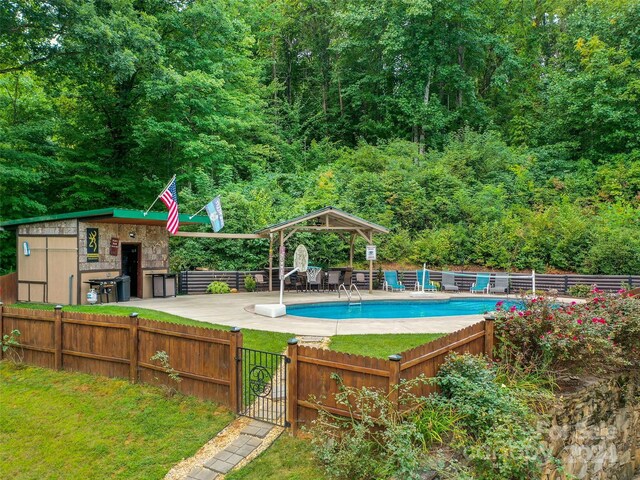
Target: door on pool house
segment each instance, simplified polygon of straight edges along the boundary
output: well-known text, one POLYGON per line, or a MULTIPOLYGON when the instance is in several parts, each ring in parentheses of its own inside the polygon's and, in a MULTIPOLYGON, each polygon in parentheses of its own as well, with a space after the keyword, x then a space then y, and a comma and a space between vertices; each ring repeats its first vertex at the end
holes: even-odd
POLYGON ((142 289, 143 285, 141 267, 141 256, 142 250, 140 242, 135 244, 122 244, 122 274, 130 277, 130 295, 133 297, 143 298, 142 289))

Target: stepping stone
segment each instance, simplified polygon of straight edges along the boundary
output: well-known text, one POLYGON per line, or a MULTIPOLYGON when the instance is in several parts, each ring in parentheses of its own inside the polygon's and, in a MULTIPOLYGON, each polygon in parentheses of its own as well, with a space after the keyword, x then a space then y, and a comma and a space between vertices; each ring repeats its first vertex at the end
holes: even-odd
POLYGON ((255 437, 264 438, 270 432, 273 427, 273 425, 258 421, 254 420, 246 427, 241 431, 241 434, 250 435, 255 437))
POLYGON ((212 472, 220 473, 224 474, 230 471, 235 465, 219 460, 211 459, 204 464, 209 469, 214 471, 212 472))
POLYGON ((232 442, 229 446, 224 449, 233 453, 238 453, 234 450, 247 446, 253 447, 254 449, 262 443, 261 440, 252 436, 241 434, 237 439, 232 442))
POLYGON ((189 473, 187 477, 188 480, 214 480, 219 477, 219 474, 208 469, 199 466, 192 469, 189 473))
POLYGON ((226 473, 230 470, 242 460, 244 459, 244 456, 234 453, 223 450, 222 452, 219 452, 210 459, 205 463, 205 467, 220 473, 226 473))
POLYGON ((272 390, 271 394, 271 398, 275 400, 281 400, 286 398, 286 387, 282 385, 278 385, 272 390))

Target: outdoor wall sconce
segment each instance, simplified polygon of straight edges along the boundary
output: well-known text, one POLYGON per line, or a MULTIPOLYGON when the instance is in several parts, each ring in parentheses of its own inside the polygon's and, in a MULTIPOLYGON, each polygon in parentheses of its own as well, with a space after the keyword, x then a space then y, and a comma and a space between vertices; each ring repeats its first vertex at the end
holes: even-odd
POLYGON ((132 238, 136 238, 136 233, 132 231, 130 232, 129 233, 129 237, 132 238))

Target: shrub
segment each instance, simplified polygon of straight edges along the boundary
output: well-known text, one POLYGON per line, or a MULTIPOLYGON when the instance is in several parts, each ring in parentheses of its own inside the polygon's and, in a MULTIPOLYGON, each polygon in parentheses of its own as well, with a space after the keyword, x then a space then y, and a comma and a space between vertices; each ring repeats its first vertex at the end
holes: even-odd
POLYGON ((441 393, 434 396, 433 401, 445 406, 453 407, 459 414, 458 423, 465 428, 469 438, 464 451, 480 479, 504 480, 537 478, 540 474, 545 457, 542 453, 541 438, 534 426, 534 417, 526 405, 518 399, 509 388, 496 382, 496 369, 482 357, 452 353, 448 357, 436 376, 435 383, 440 387, 441 393))
MULTIPOLYGON (((172 383, 168 385, 163 383, 162 386, 166 396, 170 397, 174 395, 177 391, 176 387, 182 380, 179 375, 179 374, 170 364, 169 356, 166 351, 158 351, 149 359, 153 362, 158 362, 163 369, 167 376, 172 383)), ((154 377, 156 381, 160 379, 154 377)))
POLYGON ((496 319, 496 335, 498 339, 498 354, 505 362, 521 366, 525 369, 534 369, 542 366, 556 370, 580 370, 587 367, 590 371, 602 371, 640 363, 640 302, 617 295, 606 295, 594 288, 588 303, 558 306, 554 298, 538 297, 526 300, 524 310, 517 310, 513 307, 507 311, 499 310, 496 319))
POLYGON ((21 364, 24 358, 24 354, 21 343, 18 341, 21 334, 20 330, 14 329, 8 334, 6 334, 0 338, 0 348, 10 361, 16 366, 21 364))
MULTIPOLYGON (((332 376, 339 384, 339 391, 335 396, 336 404, 350 412, 350 417, 342 417, 336 416, 321 408, 317 419, 309 430, 316 455, 323 463, 329 476, 338 479, 373 479, 392 478, 415 479, 421 478, 419 473, 421 450, 420 446, 425 442, 415 423, 404 421, 403 414, 387 392, 367 387, 359 389, 345 386, 337 375, 332 376)), ((421 401, 410 393, 412 387, 425 380, 421 378, 409 382, 405 382, 396 387, 400 405, 409 408, 415 408, 421 401)))
POLYGON ((244 282, 245 290, 248 292, 255 292, 257 284, 255 279, 250 275, 248 275, 244 277, 244 282))
POLYGON ((232 291, 227 283, 218 281, 214 281, 208 285, 207 290, 208 293, 217 294, 222 294, 229 293, 232 291))
POLYGON ((589 296, 593 288, 592 286, 583 284, 578 284, 573 286, 569 287, 568 292, 567 292, 570 296, 580 298, 585 298, 589 296))
POLYGON ((448 438, 453 437, 455 442, 465 435, 459 426, 459 423, 463 415, 456 411, 452 405, 443 404, 432 399, 427 398, 421 406, 419 410, 412 415, 410 419, 415 425, 422 445, 425 450, 434 445, 443 444, 448 438))

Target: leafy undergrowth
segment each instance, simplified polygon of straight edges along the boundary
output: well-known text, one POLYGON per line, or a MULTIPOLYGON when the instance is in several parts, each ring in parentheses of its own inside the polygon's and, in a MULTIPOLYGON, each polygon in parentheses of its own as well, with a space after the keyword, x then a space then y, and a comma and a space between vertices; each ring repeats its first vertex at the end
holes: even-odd
POLYGON ((537 478, 549 455, 542 446, 540 436, 535 429, 534 406, 550 393, 541 389, 536 395, 529 386, 541 383, 523 377, 513 378, 514 372, 500 371, 483 357, 451 353, 434 379, 421 377, 399 384, 395 394, 373 388, 357 388, 345 385, 340 377, 333 376, 340 388, 334 399, 339 407, 352 413, 349 417, 339 417, 321 408, 317 421, 308 426, 315 455, 324 467, 327 478, 338 480, 421 479, 437 473, 441 479, 472 480, 505 480, 537 478), (426 398, 415 396, 413 392, 425 382, 438 387, 438 393, 426 398))
POLYGON ((233 419, 233 414, 217 404, 180 395, 167 398, 160 389, 142 385, 131 385, 128 381, 76 373, 60 372, 32 367, 15 367, 5 362, 0 362, 0 472, 0 478, 24 479, 39 478, 74 479, 80 478, 103 479, 143 479, 162 478, 175 463, 194 454, 198 449, 233 419))
POLYGON ((226 476, 226 480, 252 480, 256 479, 267 480, 323 480, 327 478, 323 469, 315 458, 309 441, 299 438, 293 438, 285 433, 268 449, 246 466, 226 476))
POLYGON ((386 358, 390 355, 396 354, 432 341, 442 336, 442 334, 364 334, 362 335, 339 335, 331 337, 330 349, 341 352, 375 357, 380 358, 386 358))
MULTIPOLYGON (((199 321, 151 309, 139 308, 132 306, 98 305, 80 305, 76 306, 64 306, 65 311, 127 316, 136 311, 141 318, 198 327, 222 330, 230 330, 228 326, 199 321)), ((244 347, 254 349, 278 353, 283 351, 286 347, 288 339, 292 338, 295 334, 246 329, 242 329, 244 343, 244 347)), ((54 305, 38 303, 23 303, 14 305, 21 308, 42 309, 52 309, 54 305)))

